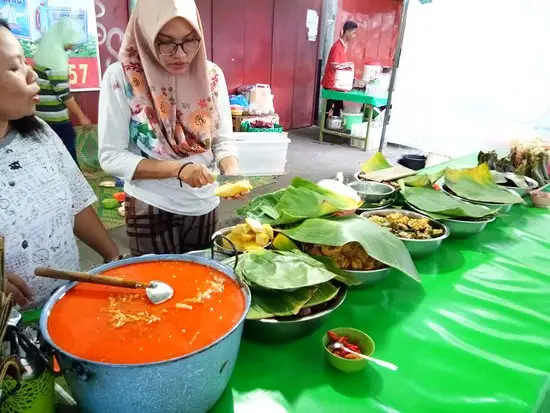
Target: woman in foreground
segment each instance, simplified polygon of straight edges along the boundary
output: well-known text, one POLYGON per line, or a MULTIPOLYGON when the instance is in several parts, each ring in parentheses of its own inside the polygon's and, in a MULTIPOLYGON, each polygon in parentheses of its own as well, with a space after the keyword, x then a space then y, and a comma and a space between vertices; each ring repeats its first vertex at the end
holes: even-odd
POLYGON ((235 175, 239 172, 236 150, 232 137, 232 123, 227 88, 223 74, 219 67, 207 60, 202 27, 197 7, 193 0, 139 0, 127 27, 118 62, 111 66, 104 75, 99 108, 99 158, 103 169, 112 175, 125 179, 127 232, 130 240, 130 247, 132 255, 180 253, 208 247, 217 222, 216 209, 220 201, 214 194, 214 177, 211 171, 217 166, 222 174, 235 175))
POLYGON ((0 21, 0 233, 5 239, 6 289, 20 306, 34 308, 42 306, 54 290, 65 282, 34 277, 35 268, 41 266, 72 270, 79 270, 79 254, 75 235, 95 250, 108 262, 120 257, 118 250, 92 208, 96 197, 58 136, 47 125, 34 116, 35 106, 38 101, 39 87, 36 82, 37 76, 30 67, 26 65, 22 47, 10 31, 5 21, 0 21))

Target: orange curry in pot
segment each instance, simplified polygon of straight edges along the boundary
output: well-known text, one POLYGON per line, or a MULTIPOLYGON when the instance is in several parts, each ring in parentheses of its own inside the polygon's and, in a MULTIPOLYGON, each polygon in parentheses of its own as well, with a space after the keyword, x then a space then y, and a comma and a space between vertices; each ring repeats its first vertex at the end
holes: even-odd
POLYGON ((237 282, 221 272, 209 267, 191 262, 177 261, 158 261, 131 264, 104 272, 107 275, 131 278, 146 283, 156 279, 174 287, 174 297, 163 304, 155 305, 148 300, 144 290, 132 290, 100 285, 80 284, 69 290, 54 306, 48 319, 48 330, 52 340, 58 347, 75 356, 91 361, 119 364, 137 364, 163 361, 186 355, 211 344, 229 332, 240 320, 245 310, 245 299, 237 282))

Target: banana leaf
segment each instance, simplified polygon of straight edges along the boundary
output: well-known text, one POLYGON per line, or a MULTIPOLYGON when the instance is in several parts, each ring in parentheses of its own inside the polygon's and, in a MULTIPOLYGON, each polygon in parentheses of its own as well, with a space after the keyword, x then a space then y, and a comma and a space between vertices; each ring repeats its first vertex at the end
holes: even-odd
POLYGON ((295 316, 304 308, 308 308, 325 303, 335 298, 340 290, 340 288, 334 285, 330 281, 317 286, 301 288, 292 292, 282 291, 254 291, 251 302, 251 306, 247 314, 246 318, 250 320, 256 320, 268 318, 295 316))
POLYGON ((331 300, 337 296, 340 290, 340 288, 335 285, 331 282, 327 282, 318 286, 317 290, 315 292, 311 298, 302 308, 310 308, 327 302, 331 300))
POLYGON ((453 218, 472 218, 477 219, 487 217, 496 214, 499 209, 491 209, 485 206, 473 204, 454 198, 442 191, 437 191, 433 188, 417 187, 410 187, 401 185, 401 194, 407 202, 425 213, 434 219, 453 218))
POLYGON ((481 202, 486 202, 502 204, 519 204, 525 202, 517 193, 506 190, 496 184, 491 174, 487 164, 483 163, 474 168, 458 169, 447 169, 445 172, 445 184, 458 196, 465 199, 481 202))
POLYGON ((308 218, 316 218, 333 214, 337 212, 357 209, 361 204, 352 199, 348 198, 329 190, 322 188, 311 182, 301 178, 295 178, 290 186, 274 193, 258 197, 253 200, 246 206, 236 211, 241 216, 253 217, 272 226, 295 223, 308 218))
POLYGON ((260 291, 254 290, 252 295, 250 308, 246 318, 251 320, 255 320, 276 317, 281 317, 297 315, 300 311, 313 296, 318 289, 317 287, 306 287, 291 292, 281 291, 270 291, 272 290, 260 291))
POLYGON ((361 165, 361 172, 372 172, 384 169, 390 168, 392 166, 384 157, 381 152, 378 152, 361 165))
POLYGON ((280 230, 284 234, 294 240, 305 243, 334 246, 341 246, 351 242, 359 242, 371 257, 391 267, 395 268, 419 282, 420 278, 409 253, 403 242, 390 232, 367 219, 354 215, 351 216, 309 219, 292 228, 280 230))
POLYGON ((306 254, 298 250, 286 251, 274 251, 262 249, 244 254, 240 257, 237 268, 237 272, 251 288, 256 289, 279 290, 295 290, 300 288, 318 285, 335 278, 335 274, 328 270, 325 265, 306 254))
POLYGON ((402 183, 406 186, 413 187, 417 187, 432 188, 435 183, 444 175, 445 169, 435 174, 428 174, 416 175, 404 178, 399 181, 400 185, 402 183))

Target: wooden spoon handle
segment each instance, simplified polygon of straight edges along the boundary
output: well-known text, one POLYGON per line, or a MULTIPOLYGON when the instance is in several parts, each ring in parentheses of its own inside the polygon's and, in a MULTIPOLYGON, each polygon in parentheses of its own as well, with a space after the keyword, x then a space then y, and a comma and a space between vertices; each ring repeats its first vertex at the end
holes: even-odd
POLYGON ((39 277, 58 279, 88 283, 114 286, 126 288, 131 288, 135 289, 140 288, 145 288, 148 286, 135 281, 111 276, 96 275, 80 272, 65 271, 40 267, 35 269, 35 275, 39 277))

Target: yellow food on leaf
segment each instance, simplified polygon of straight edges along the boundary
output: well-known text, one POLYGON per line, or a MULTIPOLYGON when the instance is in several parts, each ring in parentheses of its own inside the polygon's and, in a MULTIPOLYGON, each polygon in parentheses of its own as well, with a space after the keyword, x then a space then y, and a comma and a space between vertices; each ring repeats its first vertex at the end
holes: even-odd
POLYGON ((260 246, 264 247, 268 245, 270 241, 268 234, 264 233, 258 233, 255 240, 256 244, 260 245, 260 246))
POLYGON ((272 227, 268 224, 263 224, 263 228, 265 232, 269 237, 270 240, 274 239, 274 232, 272 227))
MULTIPOLYGON (((269 225, 265 224, 263 225, 258 221, 248 217, 243 224, 239 224, 234 227, 229 234, 226 235, 227 239, 232 242, 239 251, 252 251, 266 247, 273 240, 274 234, 273 228, 269 225)), ((222 240, 222 246, 227 249, 231 249, 231 244, 226 240, 222 240)))
POLYGON ((227 183, 219 186, 215 191, 215 195, 219 197, 226 198, 231 198, 242 194, 248 192, 252 190, 252 186, 249 180, 245 179, 237 182, 231 183, 227 183))
POLYGON ((297 245, 288 237, 285 235, 281 233, 279 233, 274 239, 273 243, 273 247, 280 251, 290 251, 296 249, 298 249, 297 245))
POLYGON ((248 225, 251 230, 257 233, 260 233, 265 232, 264 228, 260 221, 256 219, 252 218, 246 218, 245 221, 246 225, 248 225))

